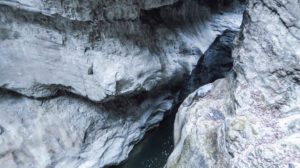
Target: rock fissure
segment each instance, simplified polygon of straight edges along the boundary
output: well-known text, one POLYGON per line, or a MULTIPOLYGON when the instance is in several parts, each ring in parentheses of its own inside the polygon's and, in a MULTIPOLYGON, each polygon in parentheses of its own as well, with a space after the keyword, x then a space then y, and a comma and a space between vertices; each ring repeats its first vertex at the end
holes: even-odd
POLYGON ((175 147, 166 164, 166 168, 231 167, 298 167, 298 161, 299 99, 299 26, 299 2, 295 0, 247 0, 247 7, 244 0, 122 0, 118 1, 104 0, 97 1, 65 0, 36 0, 32 1, 20 0, 0 0, 0 162, 0 168, 97 168, 118 165, 131 168, 140 167, 162 168, 171 150, 172 144, 171 125, 174 119, 174 139, 175 147), (139 155, 138 150, 148 153, 153 151, 150 159, 139 155), (145 133, 160 124, 164 126, 153 130, 152 135, 145 133), (131 160, 132 156, 141 159, 142 165, 131 160), (175 118, 166 116, 179 108, 175 118), (160 144, 159 149, 153 148, 153 143, 160 144), (147 143, 151 146, 144 150, 142 146, 147 143), (145 134, 147 138, 138 144, 145 134))
POLYGON ((291 27, 293 27, 293 25, 288 25, 281 17, 281 16, 276 9, 269 6, 263 1, 265 0, 261 0, 262 4, 272 12, 274 12, 279 18, 284 26, 288 29, 291 27))

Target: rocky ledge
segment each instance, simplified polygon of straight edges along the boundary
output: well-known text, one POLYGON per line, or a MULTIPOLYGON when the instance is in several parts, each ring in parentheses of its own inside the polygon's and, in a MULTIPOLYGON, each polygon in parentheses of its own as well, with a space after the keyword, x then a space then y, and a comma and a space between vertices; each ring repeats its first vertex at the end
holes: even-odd
POLYGON ((166 168, 228 168, 293 168, 300 167, 300 81, 300 56, 299 39, 300 17, 299 11, 300 3, 296 0, 249 0, 244 16, 241 32, 235 40, 233 50, 234 72, 226 77, 201 87, 185 99, 178 111, 175 122, 174 137, 175 148, 168 161, 166 168))

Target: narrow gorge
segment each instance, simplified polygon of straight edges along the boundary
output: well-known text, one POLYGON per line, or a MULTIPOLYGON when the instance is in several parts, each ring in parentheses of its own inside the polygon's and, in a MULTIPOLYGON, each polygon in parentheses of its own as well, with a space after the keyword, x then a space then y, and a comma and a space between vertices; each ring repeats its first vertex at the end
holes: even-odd
POLYGON ((86 0, 0 0, 0 168, 253 168, 300 168, 300 34, 300 0, 86 0))

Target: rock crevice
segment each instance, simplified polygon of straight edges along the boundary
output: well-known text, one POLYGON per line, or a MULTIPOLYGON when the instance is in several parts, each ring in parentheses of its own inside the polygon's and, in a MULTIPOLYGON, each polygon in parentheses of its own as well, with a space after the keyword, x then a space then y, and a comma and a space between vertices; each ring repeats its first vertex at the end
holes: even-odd
MULTIPOLYGON (((146 0, 141 1, 129 0, 114 1, 108 0, 97 1, 43 0, 26 1, 22 0, 13 1, 7 0, 0 0, 0 146, 0 167, 21 168, 41 168, 45 167, 68 168, 96 168, 116 165, 125 160, 135 144, 142 138, 146 131, 157 125, 164 117, 164 113, 170 109, 186 76, 191 72, 197 61, 213 42, 217 36, 223 33, 227 29, 238 30, 242 19, 243 2, 237 0, 230 3, 233 5, 223 5, 230 1, 215 1, 221 5, 214 6, 207 1, 189 0, 185 1, 167 0, 160 1, 146 0)), ((217 120, 221 115, 216 115, 217 120)))

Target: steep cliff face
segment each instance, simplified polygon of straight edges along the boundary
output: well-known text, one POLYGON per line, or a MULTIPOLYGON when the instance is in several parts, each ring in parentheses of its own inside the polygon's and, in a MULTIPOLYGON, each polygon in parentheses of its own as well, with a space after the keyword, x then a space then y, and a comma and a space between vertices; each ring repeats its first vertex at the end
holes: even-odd
POLYGON ((300 96, 300 73, 299 22, 300 16, 298 10, 300 6, 299 1, 293 0, 289 1, 279 0, 249 0, 245 13, 241 32, 236 39, 233 52, 234 64, 234 73, 226 78, 218 80, 213 83, 201 87, 187 98, 181 106, 176 117, 174 133, 175 137, 174 141, 176 146, 166 165, 170 168, 178 167, 182 168, 205 167, 241 167, 250 168, 257 167, 262 168, 273 167, 284 168, 299 167, 300 143, 299 135, 300 119, 300 96))
POLYGON ((69 168, 98 168, 117 164, 126 159, 133 146, 141 139, 146 131, 159 123, 163 118, 164 112, 170 109, 179 86, 183 83, 184 76, 190 73, 202 53, 207 49, 217 36, 227 29, 237 30, 241 24, 243 4, 239 1, 217 0, 213 2, 206 0, 201 1, 191 0, 184 1, 170 0, 121 0, 117 1, 107 0, 92 1, 71 0, 31 0, 0 0, 0 147, 0 167, 21 168, 69 168))

